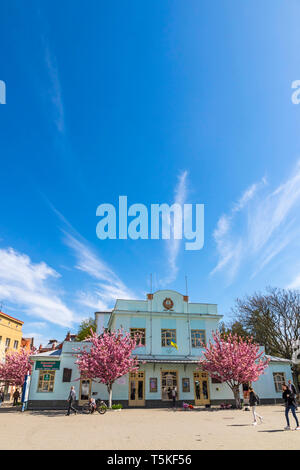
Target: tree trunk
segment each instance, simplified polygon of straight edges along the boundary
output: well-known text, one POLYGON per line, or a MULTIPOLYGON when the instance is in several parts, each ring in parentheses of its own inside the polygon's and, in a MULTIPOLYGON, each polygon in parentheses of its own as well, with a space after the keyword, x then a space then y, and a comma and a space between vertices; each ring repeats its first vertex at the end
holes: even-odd
POLYGON ((234 385, 232 389, 234 396, 236 408, 239 409, 241 408, 241 403, 240 394, 239 385, 234 385))
POLYGON ((112 384, 108 384, 107 387, 109 395, 109 407, 111 410, 112 406, 112 384))
POLYGON ((299 364, 295 364, 292 366, 292 370, 293 382, 295 386, 297 393, 298 395, 299 393, 299 386, 298 377, 300 369, 300 368, 299 364))

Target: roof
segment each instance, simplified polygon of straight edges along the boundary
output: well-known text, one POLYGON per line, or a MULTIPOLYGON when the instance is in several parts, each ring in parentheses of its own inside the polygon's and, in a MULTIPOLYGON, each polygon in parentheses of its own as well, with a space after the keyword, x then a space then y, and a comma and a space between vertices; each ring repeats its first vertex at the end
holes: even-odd
POLYGON ((53 350, 41 353, 35 354, 34 353, 32 357, 56 357, 61 355, 61 349, 56 349, 58 350, 53 350))
POLYGON ((265 355, 269 360, 270 358, 270 362, 279 362, 292 363, 292 360, 284 358, 268 355, 267 354, 265 355))
POLYGON ((1 311, 0 310, 0 315, 2 315, 19 323, 24 324, 24 322, 20 320, 5 313, 1 311))
POLYGON ((153 363, 159 363, 168 364, 172 363, 177 364, 199 364, 199 360, 195 359, 180 358, 176 359, 166 359, 144 358, 138 357, 138 361, 140 362, 153 363))

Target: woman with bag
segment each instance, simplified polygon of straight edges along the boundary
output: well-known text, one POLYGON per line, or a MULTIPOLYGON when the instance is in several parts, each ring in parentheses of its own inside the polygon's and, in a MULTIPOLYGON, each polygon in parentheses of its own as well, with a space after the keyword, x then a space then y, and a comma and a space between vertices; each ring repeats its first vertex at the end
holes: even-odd
POLYGON ((283 429, 288 430, 290 430, 289 413, 290 409, 296 422, 296 426, 295 430, 300 430, 298 419, 296 413, 297 404, 296 399, 296 395, 290 390, 286 384, 282 385, 282 387, 283 392, 282 397, 284 399, 285 403, 285 415, 287 423, 287 426, 283 429))

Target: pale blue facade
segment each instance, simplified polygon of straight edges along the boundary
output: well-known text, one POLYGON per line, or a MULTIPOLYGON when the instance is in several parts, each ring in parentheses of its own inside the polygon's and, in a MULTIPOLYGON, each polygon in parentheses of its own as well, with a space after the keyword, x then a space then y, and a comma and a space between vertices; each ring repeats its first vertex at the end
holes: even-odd
MULTIPOLYGON (((226 384, 217 384, 199 371, 198 362, 202 352, 195 339, 195 335, 200 333, 207 343, 212 337, 212 332, 218 330, 218 324, 222 316, 218 314, 217 304, 190 303, 187 297, 170 290, 161 290, 147 296, 147 300, 117 300, 113 312, 96 312, 97 330, 100 335, 104 328, 115 329, 122 328, 126 331, 140 329, 145 335, 145 345, 137 348, 134 353, 141 360, 139 375, 127 375, 117 381, 113 387, 113 402, 120 402, 125 406, 171 406, 169 391, 176 386, 177 400, 180 404, 184 401, 198 405, 209 405, 233 400, 232 392, 226 384), (173 334, 178 349, 170 344, 164 345, 163 334, 173 334)), ((55 371, 53 391, 47 391, 47 381, 42 391, 39 384, 40 372, 34 366, 29 397, 29 407, 56 407, 64 405, 71 385, 74 385, 80 402, 83 403, 88 395, 108 400, 108 394, 105 385, 94 383, 81 383, 73 351, 81 345, 77 342, 64 342, 61 350, 34 357, 34 361, 60 361, 59 370, 55 371), (64 369, 72 370, 69 382, 63 381, 64 369)), ((285 381, 292 379, 290 361, 273 357, 266 371, 254 385, 257 392, 263 402, 275 402, 281 400, 281 393, 275 386, 274 375, 285 381)))

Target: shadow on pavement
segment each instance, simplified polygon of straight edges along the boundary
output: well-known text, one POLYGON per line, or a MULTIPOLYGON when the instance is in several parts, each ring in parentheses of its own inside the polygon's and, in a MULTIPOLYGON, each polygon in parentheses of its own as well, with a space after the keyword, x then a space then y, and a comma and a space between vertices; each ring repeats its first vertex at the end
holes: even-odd
MULTIPOLYGON (((38 415, 52 417, 64 416, 67 412, 67 408, 63 410, 26 410, 25 413, 27 414, 34 415, 38 415)), ((7 404, 0 406, 0 414, 4 414, 21 413, 22 406, 14 406, 7 404)), ((79 409, 78 414, 82 414, 79 409)))
POLYGON ((257 432, 266 432, 270 433, 281 432, 286 432, 282 429, 273 430, 275 429, 271 430, 262 430, 257 432))
POLYGON ((247 426, 248 427, 253 425, 249 424, 234 424, 230 425, 230 424, 226 426, 235 427, 243 427, 247 426))
POLYGON ((9 404, 5 404, 0 407, 0 414, 3 413, 13 413, 21 411, 21 406, 13 406, 9 404))
MULTIPOLYGON (((40 416, 55 417, 59 417, 66 416, 67 410, 67 409, 63 410, 27 410, 26 413, 35 416, 40 416)), ((77 416, 73 413, 71 413, 69 417, 73 416, 77 416)), ((81 414, 83 414, 78 411, 78 415, 81 414)))

